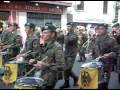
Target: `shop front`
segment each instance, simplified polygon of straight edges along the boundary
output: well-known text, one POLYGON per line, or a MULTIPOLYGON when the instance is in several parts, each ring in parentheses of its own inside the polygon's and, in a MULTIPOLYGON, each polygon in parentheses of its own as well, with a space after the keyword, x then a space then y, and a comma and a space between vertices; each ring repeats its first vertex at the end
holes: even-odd
POLYGON ((57 2, 56 0, 55 2, 51 1, 48 1, 48 4, 47 1, 41 3, 40 1, 36 2, 32 1, 34 2, 27 1, 29 2, 25 1, 20 1, 22 2, 18 1, 14 2, 16 1, 11 1, 8 3, 2 2, 1 0, 0 5, 0 20, 4 21, 15 22, 16 22, 21 25, 22 24, 26 24, 24 23, 29 22, 33 23, 38 26, 42 26, 45 25, 46 22, 53 22, 56 26, 61 27, 61 23, 62 15, 63 14, 65 9, 69 6, 71 5, 59 5, 62 4, 57 2), (53 3, 49 4, 49 2, 51 2, 53 3))

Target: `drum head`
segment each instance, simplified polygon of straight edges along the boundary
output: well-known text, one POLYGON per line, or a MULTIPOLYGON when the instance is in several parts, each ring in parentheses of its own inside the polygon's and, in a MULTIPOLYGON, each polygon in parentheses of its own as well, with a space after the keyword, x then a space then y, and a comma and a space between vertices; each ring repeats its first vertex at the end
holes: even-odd
POLYGON ((85 63, 82 65, 80 66, 83 68, 98 68, 103 66, 102 62, 94 61, 90 61, 92 62, 85 63))
POLYGON ((44 82, 44 80, 40 78, 32 77, 25 77, 21 78, 16 81, 16 85, 22 86, 26 86, 37 87, 43 86, 44 82))
POLYGON ((19 64, 24 62, 22 61, 12 60, 14 61, 10 61, 7 63, 12 64, 19 64))

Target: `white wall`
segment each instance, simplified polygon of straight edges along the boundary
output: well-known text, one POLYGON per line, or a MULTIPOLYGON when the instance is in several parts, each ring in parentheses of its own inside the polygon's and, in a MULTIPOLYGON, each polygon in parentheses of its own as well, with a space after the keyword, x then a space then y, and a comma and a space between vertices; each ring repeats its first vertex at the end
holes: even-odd
POLYGON ((66 29, 67 19, 67 9, 65 9, 63 14, 61 16, 61 27, 62 29, 66 29))
POLYGON ((118 11, 118 21, 120 24, 120 8, 118 11))
MULTIPOLYGON (((19 19, 18 20, 20 28, 21 33, 23 40, 23 46, 25 44, 26 36, 27 38, 25 31, 24 30, 24 26, 27 21, 27 12, 18 12, 18 15, 19 19)), ((24 49, 24 46, 23 47, 24 49)))
POLYGON ((101 21, 102 22, 103 21, 108 22, 112 22, 112 21, 114 18, 114 10, 115 12, 114 7, 115 1, 108 1, 108 13, 104 15, 103 12, 103 1, 84 1, 84 11, 82 11, 76 12, 74 8, 73 7, 75 5, 75 1, 73 2, 72 3, 72 7, 70 7, 68 9, 68 13, 69 11, 72 15, 73 13, 73 20, 74 22, 79 21, 77 22, 82 21, 80 22, 85 21, 89 21, 87 20, 92 21, 93 20, 94 22, 96 18, 98 20, 96 21, 101 21))

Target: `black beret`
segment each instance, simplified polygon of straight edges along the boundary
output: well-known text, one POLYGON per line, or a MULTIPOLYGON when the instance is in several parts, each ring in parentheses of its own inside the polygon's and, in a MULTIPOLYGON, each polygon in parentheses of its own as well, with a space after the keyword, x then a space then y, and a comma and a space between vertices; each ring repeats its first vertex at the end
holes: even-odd
POLYGON ((111 28, 120 26, 120 24, 119 23, 115 23, 111 26, 113 27, 111 28))
POLYGON ((35 29, 35 25, 32 23, 26 23, 25 26, 29 26, 31 28, 35 29))
POLYGON ((56 27, 51 23, 46 23, 44 27, 42 27, 42 31, 47 30, 51 31, 56 32, 56 27))
POLYGON ((105 27, 103 28, 108 29, 108 24, 102 23, 103 24, 98 24, 95 29, 99 28, 100 27, 105 27))
POLYGON ((75 25, 71 22, 70 22, 65 25, 71 25, 71 26, 75 25))

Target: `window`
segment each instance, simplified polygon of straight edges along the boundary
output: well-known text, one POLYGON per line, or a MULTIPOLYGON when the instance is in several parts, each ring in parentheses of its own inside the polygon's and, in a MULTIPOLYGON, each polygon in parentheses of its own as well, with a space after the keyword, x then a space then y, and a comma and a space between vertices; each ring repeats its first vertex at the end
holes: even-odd
MULTIPOLYGON (((81 3, 77 4, 77 10, 84 10, 84 1, 79 1, 81 3)), ((78 1, 77 1, 78 2, 78 1)))
POLYGON ((107 14, 108 2, 107 1, 103 1, 103 14, 107 14))

